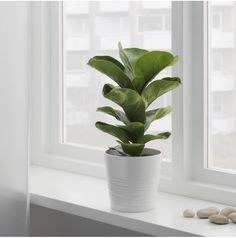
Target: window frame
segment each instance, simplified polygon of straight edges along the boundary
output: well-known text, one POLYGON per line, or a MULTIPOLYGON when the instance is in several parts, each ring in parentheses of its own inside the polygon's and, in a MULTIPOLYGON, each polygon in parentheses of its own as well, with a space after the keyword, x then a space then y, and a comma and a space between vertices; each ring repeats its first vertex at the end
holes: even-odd
POLYGON ((193 41, 193 55, 197 55, 196 62, 193 62, 194 67, 193 68, 193 97, 194 101, 192 106, 197 110, 193 112, 193 118, 197 121, 194 123, 193 121, 194 129, 192 137, 195 138, 194 144, 193 148, 198 148, 193 150, 194 166, 195 170, 194 177, 197 181, 200 181, 218 185, 232 187, 236 188, 236 182, 234 182, 236 175, 228 170, 213 168, 208 168, 208 162, 207 160, 209 155, 208 152, 209 144, 210 139, 208 133, 210 129, 208 126, 210 123, 211 118, 210 111, 208 108, 210 100, 210 94, 208 94, 208 84, 210 83, 208 79, 209 76, 208 65, 209 64, 208 59, 209 50, 208 43, 208 23, 207 2, 202 2, 202 4, 193 4, 193 18, 196 17, 199 19, 198 24, 193 25, 193 33, 196 34, 196 38, 193 34, 193 38, 195 39, 200 35, 202 40, 201 45, 202 49, 199 51, 199 41, 195 40, 195 42, 193 41), (199 97, 202 98, 202 102, 199 103, 199 97), (199 162, 198 158, 205 158, 199 162), (198 146, 199 142, 203 142, 202 144, 198 146), (204 80, 197 80, 201 78, 204 80))
MULTIPOLYGON (((236 200, 236 175, 206 168, 206 160, 199 160, 199 158, 206 158, 207 154, 206 147, 208 143, 206 130, 207 126, 207 111, 206 102, 208 102, 207 91, 207 68, 207 55, 206 48, 207 44, 206 17, 206 2, 173 2, 172 3, 172 39, 172 49, 174 54, 181 55, 181 61, 173 67, 173 75, 181 77, 184 84, 172 93, 172 104, 173 108, 172 117, 172 153, 174 157, 172 162, 162 161, 162 175, 159 185, 159 190, 234 205, 236 200), (202 36, 200 42, 196 40, 195 35, 202 36), (194 20, 196 16, 199 20, 196 24, 194 20)), ((102 178, 106 178, 103 149, 87 146, 63 145, 56 139, 61 137, 62 131, 57 130, 62 126, 60 103, 62 82, 61 61, 62 54, 61 49, 60 31, 61 17, 58 15, 61 2, 33 2, 32 7, 32 72, 33 82, 32 86, 31 125, 31 164, 54 168, 102 178)))

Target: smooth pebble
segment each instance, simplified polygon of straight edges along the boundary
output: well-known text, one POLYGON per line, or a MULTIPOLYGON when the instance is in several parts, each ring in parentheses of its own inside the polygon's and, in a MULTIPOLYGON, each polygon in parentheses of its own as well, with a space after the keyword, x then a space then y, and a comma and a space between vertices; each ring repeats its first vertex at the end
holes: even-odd
POLYGON ((190 209, 186 209, 185 211, 184 209, 183 216, 183 217, 187 218, 191 218, 195 216, 195 212, 194 211, 190 209))
POLYGON ((220 215, 222 215, 228 217, 231 213, 236 212, 236 210, 232 207, 227 207, 223 209, 222 209, 220 213, 220 215))
POLYGON ((228 218, 226 216, 220 215, 212 215, 209 217, 209 221, 212 223, 218 224, 221 225, 228 224, 229 222, 228 218))
POLYGON ((219 208, 213 207, 207 207, 209 208, 204 208, 197 211, 197 216, 200 218, 207 218, 212 215, 216 215, 219 214, 220 210, 219 208))
POLYGON ((227 217, 233 222, 236 223, 236 212, 232 213, 227 217))

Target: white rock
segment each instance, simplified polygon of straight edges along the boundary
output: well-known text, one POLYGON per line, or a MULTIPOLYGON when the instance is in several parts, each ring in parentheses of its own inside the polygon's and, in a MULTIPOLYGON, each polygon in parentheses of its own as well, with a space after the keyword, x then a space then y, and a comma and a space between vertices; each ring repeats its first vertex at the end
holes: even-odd
POLYGON ((232 207, 227 207, 223 209, 222 209, 220 213, 220 215, 222 215, 228 217, 231 213, 236 212, 236 210, 232 207))
POLYGON ((184 209, 183 216, 183 217, 187 218, 191 218, 195 216, 195 212, 194 211, 190 209, 186 209, 185 211, 184 209))
POLYGON ((227 217, 233 222, 236 223, 236 212, 232 213, 227 217))
POLYGON ((200 218, 207 218, 212 215, 215 215, 219 214, 220 211, 221 210, 215 207, 207 207, 209 208, 204 208, 197 211, 197 216, 200 218))
POLYGON ((217 224, 223 225, 224 224, 228 224, 229 222, 228 218, 226 216, 220 215, 211 215, 209 218, 210 222, 217 224))

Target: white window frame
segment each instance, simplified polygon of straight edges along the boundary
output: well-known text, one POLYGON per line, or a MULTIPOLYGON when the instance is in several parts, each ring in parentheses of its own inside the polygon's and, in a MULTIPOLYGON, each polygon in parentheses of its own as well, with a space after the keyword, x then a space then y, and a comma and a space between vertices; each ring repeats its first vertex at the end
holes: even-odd
MULTIPOLYGON (((172 115, 172 153, 173 157, 172 162, 164 161, 162 169, 163 175, 160 180, 159 189, 163 191, 229 204, 236 205, 236 175, 222 171, 208 169, 205 159, 207 155, 206 147, 207 143, 207 109, 206 105, 207 99, 207 52, 203 50, 207 45, 207 37, 205 25, 206 2, 172 2, 172 32, 174 39, 172 46, 173 53, 182 56, 180 62, 173 67, 173 75, 182 77, 183 86, 173 92, 172 101, 173 110, 172 115), (197 23, 194 19, 198 19, 197 23)), ((65 145, 58 141, 62 132, 57 128, 62 128, 63 122, 61 118, 60 102, 62 85, 62 73, 57 69, 62 69, 61 58, 62 54, 61 50, 60 25, 59 2, 33 2, 32 7, 32 62, 33 66, 32 73, 33 82, 32 93, 32 109, 31 132, 32 144, 31 148, 32 164, 70 171, 102 178, 106 177, 103 157, 104 151, 100 148, 87 146, 65 145)))

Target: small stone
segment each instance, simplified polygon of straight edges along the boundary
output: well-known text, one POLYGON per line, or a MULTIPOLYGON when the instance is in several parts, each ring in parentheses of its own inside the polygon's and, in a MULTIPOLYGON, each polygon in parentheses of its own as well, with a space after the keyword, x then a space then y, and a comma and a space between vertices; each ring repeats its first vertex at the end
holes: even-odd
POLYGON ((184 209, 183 216, 183 217, 187 218, 191 218, 195 216, 195 212, 194 211, 190 209, 186 209, 185 211, 184 209))
POLYGON ((226 216, 220 215, 211 215, 209 218, 210 222, 213 223, 221 225, 228 224, 229 222, 228 218, 226 216))
POLYGON ((223 209, 222 209, 220 213, 220 215, 222 215, 228 217, 231 213, 236 212, 236 210, 232 207, 227 207, 223 209))
POLYGON ((236 212, 232 212, 234 213, 229 214, 228 218, 233 222, 236 223, 236 212))
POLYGON ((209 208, 204 208, 197 211, 197 216, 200 218, 207 218, 212 215, 215 215, 219 214, 220 211, 221 210, 215 207, 207 207, 209 208))

